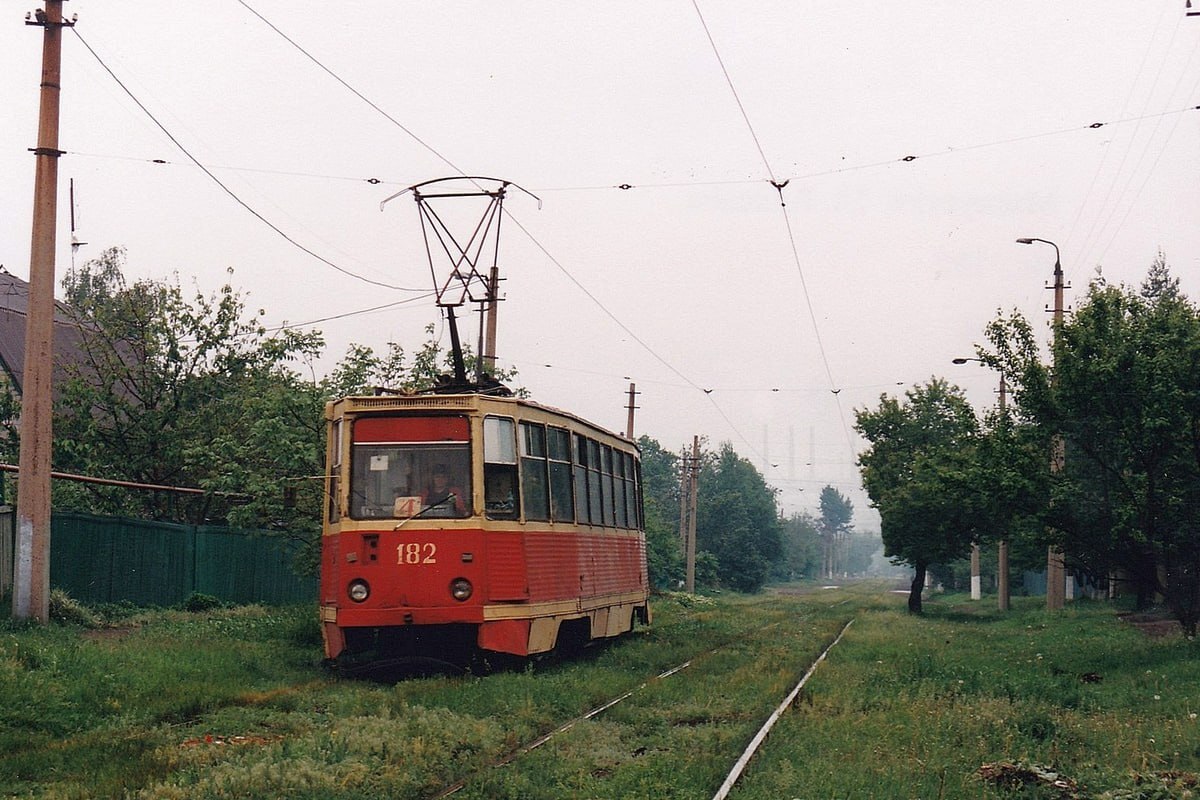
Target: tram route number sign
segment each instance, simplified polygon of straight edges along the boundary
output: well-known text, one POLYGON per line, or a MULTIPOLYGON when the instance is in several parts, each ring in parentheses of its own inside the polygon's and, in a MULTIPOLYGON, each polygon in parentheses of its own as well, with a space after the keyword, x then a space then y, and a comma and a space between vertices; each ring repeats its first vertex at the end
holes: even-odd
POLYGON ((420 496, 402 496, 396 497, 394 501, 393 516, 400 518, 407 519, 415 516, 421 511, 422 505, 420 496))

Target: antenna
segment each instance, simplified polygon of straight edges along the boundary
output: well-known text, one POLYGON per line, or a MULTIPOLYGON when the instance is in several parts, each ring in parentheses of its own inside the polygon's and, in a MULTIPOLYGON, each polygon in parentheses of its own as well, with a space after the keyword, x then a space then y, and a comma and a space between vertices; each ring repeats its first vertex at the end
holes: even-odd
POLYGON ((496 178, 463 176, 429 180, 409 187, 383 200, 381 207, 391 200, 410 192, 416 202, 438 307, 444 309, 450 332, 454 375, 433 389, 438 392, 487 391, 507 394, 508 390, 484 371, 494 363, 495 321, 495 305, 498 301, 500 224, 507 190, 511 185, 532 197, 538 198, 510 181, 496 178), (468 380, 455 309, 467 303, 477 304, 480 315, 479 349, 474 379, 468 380), (456 235, 442 212, 450 200, 474 200, 477 208, 482 204, 482 210, 468 237, 463 239, 463 230, 456 235), (469 187, 455 188, 453 182, 469 182, 469 187))

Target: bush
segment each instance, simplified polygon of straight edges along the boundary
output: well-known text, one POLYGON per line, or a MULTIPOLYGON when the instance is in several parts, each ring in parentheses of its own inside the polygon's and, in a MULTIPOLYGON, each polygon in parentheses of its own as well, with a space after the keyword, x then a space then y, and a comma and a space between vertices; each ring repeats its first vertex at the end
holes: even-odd
POLYGON ((72 598, 64 591, 60 589, 52 589, 49 599, 49 616, 51 620, 66 624, 75 624, 90 628, 99 628, 103 626, 103 621, 100 616, 78 601, 72 598))
POLYGON ((203 612, 223 607, 223 602, 215 596, 197 592, 193 592, 189 597, 185 599, 181 605, 182 609, 189 612, 203 612))

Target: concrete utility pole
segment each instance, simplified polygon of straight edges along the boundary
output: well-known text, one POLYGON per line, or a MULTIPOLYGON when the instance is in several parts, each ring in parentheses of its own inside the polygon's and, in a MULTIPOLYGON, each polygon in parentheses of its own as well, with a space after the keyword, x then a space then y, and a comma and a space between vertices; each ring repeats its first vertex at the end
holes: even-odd
POLYGON ((486 333, 482 350, 482 370, 488 374, 495 375, 495 369, 499 284, 500 280, 498 267, 493 265, 490 270, 488 282, 488 298, 485 309, 485 325, 486 333))
MULTIPOLYGON (((1066 579, 1064 557, 1059 549, 1051 545, 1047 552, 1047 573, 1046 608, 1051 611, 1064 609, 1066 596, 1066 579)), ((1027 244, 1038 242, 1049 244, 1054 247, 1056 255, 1053 290, 1054 294, 1053 323, 1056 334, 1063 322, 1064 304, 1064 281, 1059 248, 1054 242, 1036 237, 1016 239, 1018 243, 1027 244)), ((1059 473, 1065 465, 1065 444, 1061 434, 1055 434, 1052 440, 1052 448, 1050 468, 1052 473, 1059 473)), ((1053 382, 1057 382, 1056 364, 1051 378, 1053 382)))
POLYGON ((699 436, 694 436, 692 452, 689 467, 689 499, 688 528, 686 558, 686 592, 695 593, 696 526, 696 515, 699 465, 699 436))
MULTIPOLYGON (((1008 543, 1006 539, 1001 539, 998 544, 997 582, 999 599, 999 611, 1009 611, 1008 556, 1008 543)), ((980 600, 982 595, 981 589, 980 549, 978 544, 973 544, 971 556, 971 599, 980 600)), ((1005 416, 1006 408, 1007 384, 1002 370, 999 377, 999 408, 1001 415, 1005 416)), ((972 361, 984 363, 982 359, 973 357, 958 357, 952 359, 952 363, 959 365, 972 361)))
MULTIPOLYGON (((998 607, 1000 611, 1010 611, 1009 560, 1008 539, 1003 537, 998 544, 997 586, 998 590, 998 607)), ((1007 387, 1004 373, 1001 371, 999 382, 999 406, 1002 416, 1006 413, 1006 401, 1007 387)))
POLYGON ((50 498, 54 296, 58 163, 61 152, 58 148, 62 29, 74 24, 62 19, 62 0, 46 0, 46 9, 36 11, 34 20, 27 19, 25 24, 41 26, 44 31, 38 141, 35 153, 36 163, 29 288, 22 397, 16 544, 14 566, 13 617, 19 619, 31 618, 44 623, 49 617, 50 498))
POLYGON ((635 397, 639 394, 636 390, 636 384, 631 382, 628 389, 629 401, 627 408, 627 419, 626 438, 632 441, 634 438, 634 430, 635 410, 640 407, 635 405, 635 397))

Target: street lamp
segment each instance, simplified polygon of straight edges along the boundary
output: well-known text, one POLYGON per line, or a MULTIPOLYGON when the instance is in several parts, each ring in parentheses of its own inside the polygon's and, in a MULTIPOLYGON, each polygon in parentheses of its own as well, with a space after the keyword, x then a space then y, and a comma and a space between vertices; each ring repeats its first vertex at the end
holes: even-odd
POLYGON ((1063 291, 1064 287, 1063 272, 1061 265, 1060 249, 1055 242, 1037 237, 1017 238, 1016 243, 1027 244, 1039 242, 1048 244, 1055 248, 1056 258, 1054 269, 1054 284, 1055 298, 1054 321, 1056 325, 1061 324, 1063 311, 1063 291))
MULTIPOLYGON (((1000 611, 1008 611, 1010 607, 1008 542, 1006 538, 998 541, 997 575, 998 607, 1000 611)), ((977 543, 972 545, 971 564, 971 599, 976 600, 981 599, 980 548, 977 543)), ((1005 413, 1007 388, 1003 371, 1001 369, 999 380, 999 408, 1002 415, 1005 413)), ((961 365, 972 361, 984 364, 983 359, 972 357, 957 357, 952 359, 952 364, 961 365)))
MULTIPOLYGON (((1066 579, 1063 553, 1052 545, 1048 547, 1047 566, 1047 610, 1061 610, 1065 604, 1066 594, 1066 579)), ((1054 270, 1054 323, 1056 335, 1063 321, 1063 295, 1064 285, 1059 246, 1052 241, 1035 237, 1016 239, 1019 244, 1031 244, 1038 242, 1049 244, 1054 247, 1056 255, 1054 270)), ((1056 473, 1063 469, 1065 455, 1064 443, 1060 434, 1056 434, 1052 441, 1051 472, 1056 473)), ((1057 368, 1052 374, 1052 382, 1057 380, 1057 368)))

